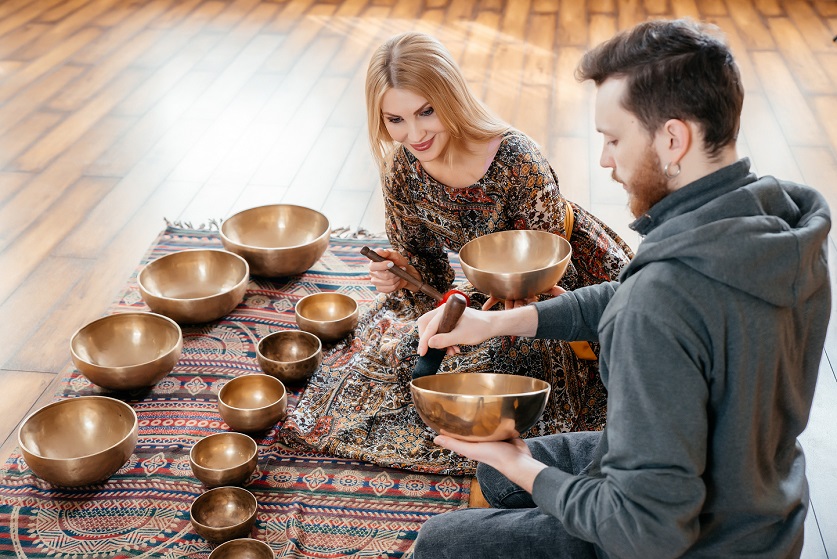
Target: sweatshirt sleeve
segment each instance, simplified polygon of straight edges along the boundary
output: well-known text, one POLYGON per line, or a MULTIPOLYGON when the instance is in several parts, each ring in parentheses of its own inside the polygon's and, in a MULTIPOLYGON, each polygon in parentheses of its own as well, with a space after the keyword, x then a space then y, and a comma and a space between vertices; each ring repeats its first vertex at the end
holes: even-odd
MULTIPOLYGON (((702 478, 706 463, 708 420, 706 409, 709 393, 703 372, 709 353, 701 336, 688 326, 688 320, 661 307, 661 303, 643 309, 626 308, 606 315, 600 334, 611 341, 600 360, 609 395, 606 431, 603 435, 604 452, 599 467, 585 475, 571 476, 552 467, 542 471, 535 480, 532 497, 541 509, 561 520, 568 533, 596 544, 613 557, 677 557, 686 551, 699 535, 698 515, 707 494, 702 478)), ((622 292, 620 303, 632 297, 622 292)))
POLYGON ((577 340, 598 341, 598 328, 600 319, 605 308, 615 293, 619 282, 612 281, 580 288, 557 297, 540 302, 534 304, 538 313, 538 326, 536 334, 536 338, 573 341, 577 340))

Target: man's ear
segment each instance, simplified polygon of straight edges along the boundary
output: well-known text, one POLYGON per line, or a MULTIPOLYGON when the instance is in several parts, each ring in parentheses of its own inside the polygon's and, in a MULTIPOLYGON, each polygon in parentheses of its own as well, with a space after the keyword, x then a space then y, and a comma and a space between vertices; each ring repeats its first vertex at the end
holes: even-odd
POLYGON ((695 139, 693 130, 689 123, 679 119, 670 119, 659 129, 656 135, 655 142, 660 160, 664 165, 668 163, 675 164, 679 164, 682 159, 689 150, 692 144, 695 139))

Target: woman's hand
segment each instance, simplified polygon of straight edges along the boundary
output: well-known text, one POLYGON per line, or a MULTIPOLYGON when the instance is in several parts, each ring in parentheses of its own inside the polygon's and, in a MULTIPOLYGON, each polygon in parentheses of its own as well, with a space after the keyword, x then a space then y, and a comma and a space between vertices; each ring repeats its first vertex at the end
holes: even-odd
MULTIPOLYGON (((482 310, 487 310, 491 308, 499 302, 504 301, 504 308, 507 310, 524 306, 537 301, 539 296, 535 296, 530 298, 517 300, 504 300, 491 296, 490 296, 486 302, 482 305, 482 310)), ((566 292, 564 289, 556 285, 544 293, 551 296, 557 296, 566 292)))
POLYGON ((395 251, 380 248, 375 251, 381 257, 387 260, 383 262, 371 262, 369 266, 371 282, 377 291, 384 293, 390 293, 403 288, 413 288, 408 282, 389 271, 393 266, 397 266, 407 272, 421 282, 422 278, 416 269, 410 265, 406 257, 395 251))

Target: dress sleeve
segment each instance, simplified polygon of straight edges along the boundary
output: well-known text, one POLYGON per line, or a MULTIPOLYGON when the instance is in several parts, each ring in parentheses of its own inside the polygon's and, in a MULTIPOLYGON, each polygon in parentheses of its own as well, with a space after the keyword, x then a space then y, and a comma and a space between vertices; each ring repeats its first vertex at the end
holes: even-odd
POLYGON ((445 248, 437 236, 431 233, 426 223, 421 217, 413 199, 419 186, 414 178, 407 162, 399 149, 391 170, 384 176, 383 187, 383 195, 385 207, 385 222, 386 232, 393 249, 405 256, 421 275, 422 280, 442 292, 447 291, 453 282, 455 274, 449 262, 445 248))
POLYGON ((534 143, 526 137, 521 137, 516 158, 511 171, 516 180, 512 183, 514 188, 509 197, 510 202, 509 217, 515 229, 532 229, 549 231, 569 239, 573 249, 571 270, 568 271, 562 284, 567 290, 617 279, 621 270, 633 255, 628 245, 604 223, 578 205, 569 201, 561 194, 556 173, 534 143), (572 205, 573 225, 570 232, 566 230, 568 205, 572 205))

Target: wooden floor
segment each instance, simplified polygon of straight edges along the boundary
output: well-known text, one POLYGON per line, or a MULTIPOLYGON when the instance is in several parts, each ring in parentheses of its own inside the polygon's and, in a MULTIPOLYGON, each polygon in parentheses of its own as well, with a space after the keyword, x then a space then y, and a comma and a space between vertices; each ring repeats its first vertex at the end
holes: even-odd
MULTIPOLYGON (((837 210, 837 42, 837 0, 1 0, 0 5, 0 439, 2 460, 15 449, 18 421, 53 397, 57 375, 69 364, 68 340, 77 328, 103 314, 167 219, 197 226, 263 203, 292 202, 323 210, 334 225, 383 231, 383 212, 378 183, 367 148, 362 84, 370 51, 390 35, 413 28, 433 33, 451 49, 478 95, 506 120, 540 141, 557 171, 565 194, 606 220, 636 248, 640 239, 628 229, 624 193, 597 164, 601 141, 592 124, 592 85, 575 83, 572 72, 584 49, 646 18, 688 16, 717 23, 728 35, 747 86, 739 151, 752 159, 756 170, 817 187, 837 210)), ((807 455, 812 499, 803 557, 837 557, 837 333, 830 331, 811 420, 802 442, 807 455)), ((832 277, 837 277, 837 252, 832 234, 832 277)))

